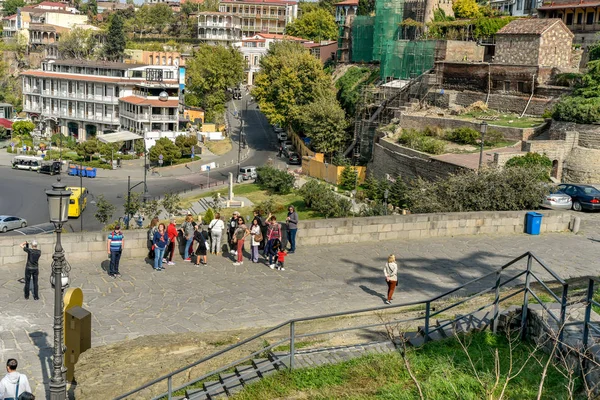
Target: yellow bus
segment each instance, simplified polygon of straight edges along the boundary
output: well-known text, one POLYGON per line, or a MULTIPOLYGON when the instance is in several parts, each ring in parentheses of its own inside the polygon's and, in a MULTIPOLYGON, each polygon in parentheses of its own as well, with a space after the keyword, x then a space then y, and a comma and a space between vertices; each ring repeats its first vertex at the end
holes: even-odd
POLYGON ((69 205, 68 216, 76 218, 80 216, 82 212, 87 206, 87 190, 84 186, 83 188, 77 187, 67 187, 66 189, 71 191, 72 193, 70 197, 69 205))

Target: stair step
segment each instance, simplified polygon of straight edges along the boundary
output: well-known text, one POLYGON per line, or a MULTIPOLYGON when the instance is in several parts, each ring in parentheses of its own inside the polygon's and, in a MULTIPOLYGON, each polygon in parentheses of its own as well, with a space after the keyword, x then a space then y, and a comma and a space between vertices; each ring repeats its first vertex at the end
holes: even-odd
POLYGON ((213 399, 219 398, 225 396, 226 398, 226 394, 225 389, 222 384, 218 381, 210 381, 208 382, 204 382, 204 389, 206 393, 208 398, 213 399))
POLYGON ((192 390, 186 390, 184 399, 185 398, 189 400, 205 400, 209 398, 207 394, 204 389, 194 389, 192 390))
POLYGON ((243 389, 243 385, 241 381, 239 376, 235 373, 226 373, 224 374, 220 374, 219 378, 221 383, 224 387, 227 394, 230 395, 234 393, 243 389))
MULTIPOLYGON (((408 332, 404 333, 404 339, 408 342, 406 343, 414 347, 418 347, 422 346, 425 342, 425 341, 422 335, 418 332, 408 332)), ((398 345, 402 346, 401 342, 398 345)))
POLYGON ((483 310, 470 315, 470 322, 473 330, 480 331, 484 330, 491 325, 493 315, 493 311, 487 311, 483 310))
POLYGON ((436 322, 436 326, 439 327, 443 327, 438 330, 438 332, 440 332, 443 337, 453 337, 454 335, 454 331, 452 325, 452 321, 448 320, 437 320, 436 322))
POLYGON ((280 352, 279 355, 272 352, 271 351, 268 355, 269 359, 273 364, 277 370, 281 370, 286 369, 289 367, 289 362, 290 358, 288 354, 283 352, 283 356, 280 352))
POLYGON ((260 378, 256 369, 252 366, 238 366, 235 371, 244 386, 252 382, 259 380, 260 378))
POLYGON ((264 377, 273 373, 277 371, 276 367, 273 364, 270 360, 266 359, 262 358, 264 359, 256 359, 252 360, 252 362, 257 371, 259 375, 259 376, 264 377))

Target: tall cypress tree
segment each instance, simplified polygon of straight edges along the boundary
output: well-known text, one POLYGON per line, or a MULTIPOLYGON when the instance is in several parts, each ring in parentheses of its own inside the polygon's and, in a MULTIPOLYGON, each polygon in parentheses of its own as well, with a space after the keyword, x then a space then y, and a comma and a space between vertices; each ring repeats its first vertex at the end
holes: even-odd
POLYGON ((123 58, 126 42, 123 19, 120 14, 114 13, 110 19, 106 36, 106 42, 104 45, 104 58, 110 61, 119 61, 123 58))

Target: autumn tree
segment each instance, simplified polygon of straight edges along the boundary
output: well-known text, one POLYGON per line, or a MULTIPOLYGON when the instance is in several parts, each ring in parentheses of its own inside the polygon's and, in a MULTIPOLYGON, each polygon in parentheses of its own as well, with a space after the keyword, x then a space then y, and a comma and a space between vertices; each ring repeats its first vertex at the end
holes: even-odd
POLYGON ((481 14, 480 8, 476 1, 477 0, 454 0, 452 7, 456 18, 466 18, 470 19, 479 17, 481 14))

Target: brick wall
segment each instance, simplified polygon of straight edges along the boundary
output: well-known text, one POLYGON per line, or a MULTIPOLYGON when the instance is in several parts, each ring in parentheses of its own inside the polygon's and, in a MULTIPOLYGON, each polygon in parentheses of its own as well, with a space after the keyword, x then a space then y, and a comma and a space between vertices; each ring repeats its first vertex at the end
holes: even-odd
POLYGON ((510 64, 538 65, 540 42, 540 37, 533 35, 506 35, 496 34, 495 63, 510 64))
POLYGON ((378 142, 374 144, 372 161, 367 166, 367 173, 372 174, 379 179, 385 178, 387 173, 394 178, 399 175, 405 179, 414 179, 421 177, 431 180, 435 180, 467 170, 464 167, 431 158, 428 154, 407 148, 382 138, 378 142))
MULTIPOLYGON (((304 246, 337 243, 348 243, 400 239, 405 239, 482 234, 520 234, 524 232, 525 210, 514 212, 487 212, 396 215, 377 217, 313 220, 300 222, 298 232, 299 244, 304 246)), ((107 232, 91 232, 87 233, 67 233, 62 235, 62 242, 67 260, 72 263, 81 260, 93 260, 99 263, 107 258, 106 247, 107 232)), ((27 254, 18 246, 24 240, 22 236, 9 236, 0 238, 0 264, 22 263, 24 268, 27 254)), ((125 231, 124 258, 142 258, 147 254, 146 241, 146 230, 125 231)), ((567 231, 571 216, 569 212, 553 211, 541 211, 542 215, 541 233, 567 231)), ((28 240, 37 239, 42 253, 40 264, 50 266, 52 253, 56 239, 54 233, 36 236, 28 236, 28 240)))
MULTIPOLYGON (((458 119, 429 116, 421 116, 402 113, 399 119, 399 123, 402 128, 409 128, 421 130, 427 126, 436 127, 443 129, 453 129, 463 127, 469 127, 478 130, 480 129, 480 123, 467 121, 458 119)), ((496 126, 491 122, 488 129, 501 132, 506 139, 513 140, 525 140, 546 129, 546 124, 535 128, 516 128, 496 126)))

